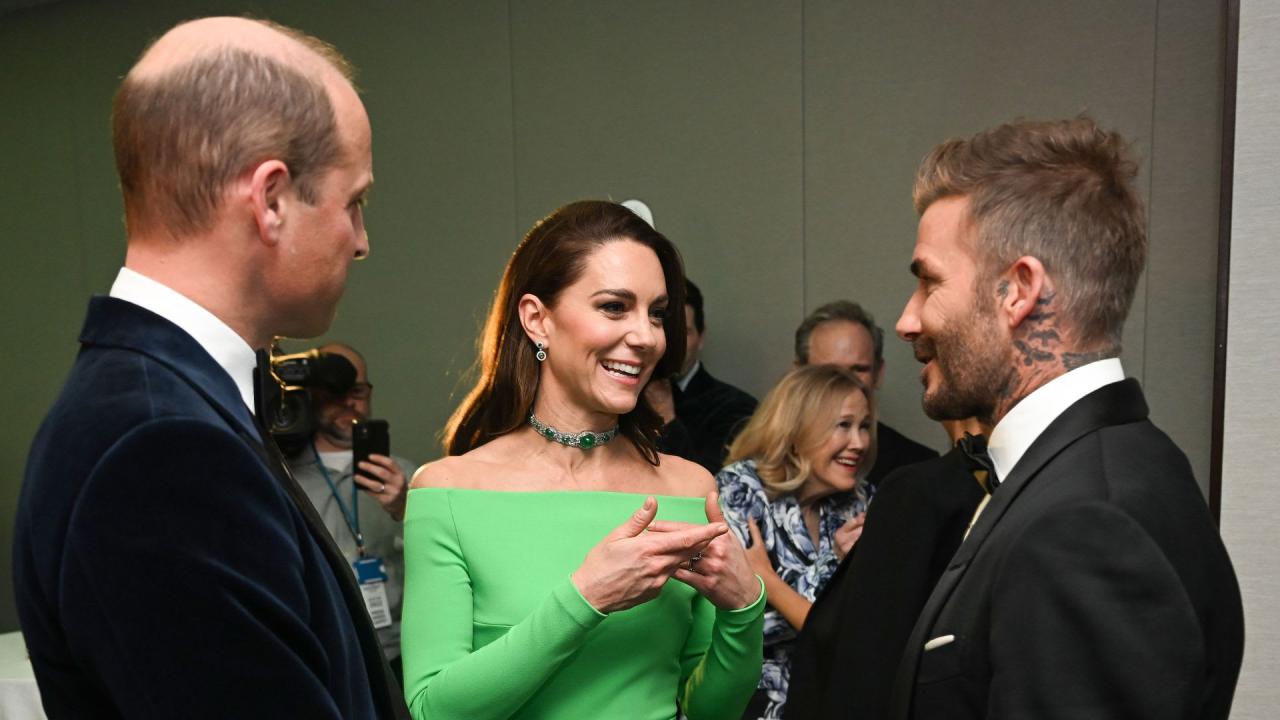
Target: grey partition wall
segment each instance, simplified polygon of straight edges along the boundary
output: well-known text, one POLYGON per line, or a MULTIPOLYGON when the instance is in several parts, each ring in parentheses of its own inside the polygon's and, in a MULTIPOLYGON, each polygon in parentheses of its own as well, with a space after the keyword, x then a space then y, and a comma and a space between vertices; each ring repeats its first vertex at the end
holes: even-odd
MULTIPOLYGON (((376 415, 390 419, 395 452, 421 462, 439 455, 437 434, 464 389, 475 335, 507 257, 529 225, 562 203, 581 198, 644 199, 654 211, 655 225, 677 243, 707 300, 707 364, 716 375, 761 396, 790 365, 793 329, 808 310, 840 296, 865 302, 889 333, 913 283, 906 269, 916 228, 909 187, 917 161, 935 142, 1016 117, 1062 117, 1086 111, 1129 136, 1144 159, 1141 186, 1151 205, 1151 261, 1125 337, 1125 369, 1146 383, 1156 419, 1189 453, 1203 482, 1208 475, 1221 67, 1221 8, 1214 2, 1003 0, 942 3, 919 0, 690 2, 540 1, 216 2, 141 0, 113 3, 64 0, 0 15, 0 184, 0 236, 9 255, 4 274, 3 372, 10 382, 8 431, 0 442, 0 532, 7 541, 27 446, 72 359, 85 298, 106 291, 123 257, 123 232, 107 125, 111 92, 148 40, 179 19, 205 14, 253 12, 322 36, 353 59, 373 125, 376 184, 367 213, 373 252, 354 272, 330 338, 350 342, 368 355, 376 415)), ((937 447, 945 435, 920 412, 917 367, 904 344, 890 338, 882 408, 890 424, 937 447)), ((0 630, 17 627, 8 595, 0 598, 0 630)), ((0 573, 8 575, 8 549, 0 553, 0 573)))

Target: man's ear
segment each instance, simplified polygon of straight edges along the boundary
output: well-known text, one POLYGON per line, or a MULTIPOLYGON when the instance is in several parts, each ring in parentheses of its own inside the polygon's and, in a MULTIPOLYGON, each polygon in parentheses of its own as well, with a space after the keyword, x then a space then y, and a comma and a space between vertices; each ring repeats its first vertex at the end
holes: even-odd
POLYGON ((1034 256, 1022 256, 1012 263, 1000 279, 996 292, 1000 314, 1005 317, 1010 329, 1015 329, 1032 314, 1043 312, 1051 298, 1051 288, 1043 264, 1034 256))
POLYGON ((535 343, 540 342, 549 345, 549 338, 553 330, 553 323, 546 307, 537 296, 527 293, 520 298, 518 305, 518 311, 521 324, 530 341, 535 343))
POLYGON ((249 202, 253 212, 255 223, 262 241, 270 245, 277 243, 285 223, 285 218, 296 198, 290 191, 293 187, 288 167, 280 160, 268 160, 254 167, 248 179, 249 202))

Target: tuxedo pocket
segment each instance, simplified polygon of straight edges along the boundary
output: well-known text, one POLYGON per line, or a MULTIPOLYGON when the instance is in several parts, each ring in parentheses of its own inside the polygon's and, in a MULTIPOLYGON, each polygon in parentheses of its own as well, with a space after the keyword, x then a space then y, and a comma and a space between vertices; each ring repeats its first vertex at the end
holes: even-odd
POLYGON ((955 677, 963 673, 964 668, 963 659, 963 653, 964 643, 962 638, 956 637, 952 640, 933 645, 930 649, 922 651, 917 674, 917 684, 935 683, 955 677))

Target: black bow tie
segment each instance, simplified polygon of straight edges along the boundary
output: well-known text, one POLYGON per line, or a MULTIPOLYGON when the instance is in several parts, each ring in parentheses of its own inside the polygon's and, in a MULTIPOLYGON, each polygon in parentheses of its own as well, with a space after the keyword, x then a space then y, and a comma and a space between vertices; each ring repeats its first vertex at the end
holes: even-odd
POLYGON ((981 471, 986 473, 985 483, 989 492, 994 492, 998 487, 1000 483, 991 458, 988 452, 986 438, 982 435, 973 435, 967 432, 956 444, 967 457, 970 470, 976 472, 981 471))

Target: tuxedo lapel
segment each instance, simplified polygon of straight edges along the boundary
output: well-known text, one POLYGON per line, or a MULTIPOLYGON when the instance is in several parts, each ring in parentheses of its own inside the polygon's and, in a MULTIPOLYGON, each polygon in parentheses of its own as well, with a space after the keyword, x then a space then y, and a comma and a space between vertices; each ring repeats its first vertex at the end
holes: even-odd
POLYGON ((937 583, 922 611, 910 636, 895 679, 891 704, 891 717, 904 720, 910 716, 910 706, 921 652, 939 614, 996 525, 1042 468, 1067 447, 1085 435, 1106 426, 1141 421, 1147 417, 1148 410, 1138 382, 1132 378, 1104 386, 1077 401, 1052 422, 1031 445, 1006 478, 1002 479, 998 490, 992 497, 937 583))

